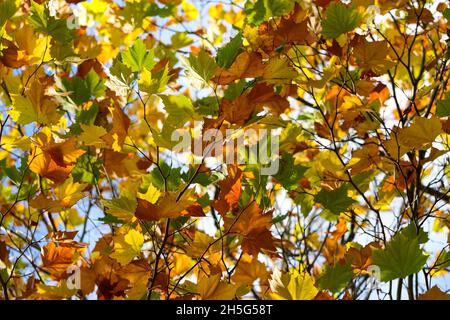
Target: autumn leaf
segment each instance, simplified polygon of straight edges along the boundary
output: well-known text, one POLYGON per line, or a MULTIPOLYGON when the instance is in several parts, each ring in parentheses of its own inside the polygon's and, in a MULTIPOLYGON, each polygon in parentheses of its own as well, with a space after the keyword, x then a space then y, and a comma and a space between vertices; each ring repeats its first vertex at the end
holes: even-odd
POLYGON ((65 278, 63 277, 68 276, 67 271, 68 267, 75 262, 77 249, 72 247, 60 246, 56 246, 53 242, 49 242, 42 250, 43 268, 48 271, 53 278, 58 279, 65 278))
POLYGON ((136 256, 139 256, 144 242, 144 238, 142 234, 138 231, 131 229, 127 234, 123 235, 119 235, 114 238, 114 250, 110 257, 115 259, 122 265, 126 265, 132 261, 136 256))
POLYGON ((234 285, 226 283, 225 281, 221 281, 221 274, 215 274, 210 276, 201 276, 197 284, 197 291, 199 295, 202 300, 228 300, 233 298, 236 292, 236 289, 234 285))
POLYGON ((406 128, 400 130, 397 135, 398 143, 402 146, 412 149, 412 148, 419 149, 426 149, 436 138, 441 132, 441 124, 438 118, 425 118, 419 117, 414 120, 412 125, 406 128))
POLYGON ((384 73, 394 64, 387 59, 388 48, 388 44, 384 41, 377 41, 369 42, 365 39, 361 39, 354 48, 354 52, 356 60, 359 66, 365 69, 373 72, 374 74, 379 75, 384 73))
POLYGON ((434 286, 424 293, 419 295, 418 300, 450 300, 450 296, 449 294, 444 292, 437 286, 434 286))
POLYGON ((245 51, 237 56, 235 60, 230 67, 226 69, 218 68, 213 79, 212 80, 218 84, 224 85, 238 79, 249 78, 254 78, 262 76, 264 72, 264 66, 261 61, 261 56, 256 53, 249 53, 245 51))
POLYGON ((11 96, 13 104, 9 113, 14 120, 23 125, 35 122, 42 124, 54 124, 60 119, 61 115, 58 111, 56 103, 50 97, 45 94, 44 88, 38 80, 34 80, 30 85, 29 89, 25 91, 24 95, 20 94, 14 94, 11 96))
POLYGON ((307 272, 299 273, 296 269, 291 273, 282 274, 279 269, 275 269, 272 276, 269 280, 271 292, 268 296, 272 299, 279 300, 311 300, 317 295, 318 291, 314 284, 314 282, 311 277, 307 272))
POLYGON ((229 175, 223 180, 219 182, 220 192, 218 199, 214 201, 212 205, 220 214, 224 216, 228 211, 234 211, 237 207, 238 203, 242 190, 242 182, 241 184, 242 176, 242 171, 237 167, 233 167, 229 166, 229 175))

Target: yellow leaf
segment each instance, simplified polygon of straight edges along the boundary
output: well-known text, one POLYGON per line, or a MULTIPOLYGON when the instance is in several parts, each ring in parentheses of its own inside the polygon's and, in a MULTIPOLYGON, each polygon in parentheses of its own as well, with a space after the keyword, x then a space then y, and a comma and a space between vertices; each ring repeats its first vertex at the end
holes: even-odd
POLYGON ((85 145, 98 147, 99 148, 105 147, 106 145, 105 141, 100 138, 108 133, 107 132, 103 127, 92 125, 88 125, 82 124, 80 125, 83 131, 79 136, 79 138, 85 145))
POLYGON ((280 84, 289 83, 298 75, 296 71, 290 65, 287 59, 282 57, 275 57, 270 60, 268 64, 264 69, 263 78, 267 83, 274 84, 280 84))
POLYGON ((66 280, 61 280, 57 286, 49 286, 39 282, 36 286, 37 291, 30 296, 29 299, 58 300, 68 298, 76 294, 77 290, 76 288, 70 289, 67 286, 66 280))
POLYGON ((61 206, 65 208, 69 208, 73 206, 77 202, 81 199, 87 196, 81 192, 89 185, 85 183, 80 183, 74 182, 71 175, 64 183, 59 186, 55 188, 55 194, 59 200, 61 206))
POLYGON ((37 78, 31 84, 26 92, 25 96, 18 94, 10 94, 13 102, 12 109, 8 111, 11 116, 17 123, 25 125, 34 122, 41 124, 56 124, 61 116, 57 111, 57 106, 44 92, 44 88, 37 78))
POLYGON ((114 237, 114 252, 110 256, 114 259, 118 261, 122 265, 126 265, 132 261, 134 257, 139 256, 144 240, 143 235, 139 232, 135 230, 130 230, 125 236, 121 235, 114 237))
POLYGON ((295 269, 292 274, 288 273, 282 274, 279 269, 275 269, 272 275, 272 277, 269 281, 271 292, 268 296, 272 299, 279 300, 311 300, 318 294, 318 289, 314 286, 314 282, 310 276, 307 272, 300 273, 295 269))
POLYGON ((143 234, 136 230, 130 230, 124 238, 125 242, 128 243, 136 254, 137 256, 140 252, 144 242, 144 239, 143 234))
POLYGON ((158 200, 161 194, 161 192, 152 184, 150 184, 148 188, 146 193, 138 193, 138 198, 143 199, 153 204, 155 204, 158 200))
POLYGON ((183 0, 182 5, 182 10, 185 12, 187 20, 189 21, 196 20, 199 16, 199 12, 195 6, 193 4, 186 0, 183 0))

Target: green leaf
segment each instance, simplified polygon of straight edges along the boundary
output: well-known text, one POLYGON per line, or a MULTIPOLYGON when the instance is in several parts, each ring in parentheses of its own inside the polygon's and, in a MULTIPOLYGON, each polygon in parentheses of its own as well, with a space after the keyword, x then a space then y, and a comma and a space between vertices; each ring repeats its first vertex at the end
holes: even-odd
POLYGON ((16 0, 6 0, 1 3, 0 4, 0 28, 4 26, 8 19, 10 19, 16 12, 18 8, 16 5, 16 0))
POLYGON ((33 1, 31 1, 31 14, 29 17, 29 21, 30 23, 36 31, 41 32, 46 32, 48 24, 49 16, 49 12, 48 8, 33 1))
POLYGON ((140 78, 138 82, 139 86, 139 90, 144 92, 149 95, 158 93, 162 92, 166 90, 166 86, 170 78, 168 74, 169 71, 168 64, 166 64, 163 70, 158 72, 154 77, 151 72, 144 68, 141 74, 140 78))
POLYGON ((433 265, 433 272, 435 272, 446 269, 447 268, 450 266, 450 251, 441 251, 438 255, 436 262, 433 265))
POLYGON ((192 54, 187 58, 183 56, 179 58, 186 69, 186 73, 187 79, 191 81, 193 86, 197 88, 202 88, 214 75, 217 68, 216 62, 208 52, 202 48, 198 55, 196 56, 192 54))
POLYGON ((385 249, 373 249, 373 263, 379 267, 381 272, 381 281, 387 282, 388 281, 399 278, 404 278, 421 270, 427 261, 428 255, 421 250, 419 244, 419 237, 411 238, 408 232, 400 232, 393 237, 387 244, 385 249))
POLYGON ((418 233, 417 230, 416 226, 412 221, 408 226, 400 231, 400 234, 402 234, 408 238, 413 239, 417 238, 419 244, 423 244, 427 242, 429 239, 428 234, 422 229, 424 228, 419 228, 419 229, 418 233))
POLYGON ((92 104, 88 110, 84 109, 77 112, 76 117, 76 122, 80 124, 87 124, 85 125, 93 124, 97 116, 98 112, 98 105, 96 104, 92 104))
POLYGON ((176 4, 174 3, 170 3, 162 7, 159 7, 156 3, 152 3, 148 8, 146 14, 146 15, 151 16, 158 16, 162 18, 168 17, 172 15, 175 7, 176 9, 176 4))
POLYGON ((111 200, 105 199, 101 200, 101 202, 105 208, 107 213, 119 219, 126 221, 131 220, 134 216, 135 211, 137 206, 137 202, 136 198, 132 198, 122 194, 120 198, 110 199, 111 200))
POLYGON ((308 168, 304 166, 294 164, 295 158, 289 153, 285 152, 280 159, 280 168, 278 172, 274 177, 279 181, 286 190, 293 190, 298 187, 298 183, 301 178, 305 172, 308 168))
POLYGON ((132 72, 138 72, 142 71, 144 67, 151 70, 156 63, 154 56, 153 50, 148 51, 142 39, 138 39, 133 46, 128 49, 128 50, 121 53, 122 59, 125 65, 131 68, 132 72))
POLYGON ((71 79, 62 79, 62 82, 66 90, 71 92, 71 97, 74 102, 79 105, 83 103, 88 101, 92 96, 99 97, 103 95, 106 88, 104 81, 92 68, 87 75, 85 79, 79 77, 75 77, 71 79))
POLYGON ((73 178, 73 182, 83 182, 93 184, 95 184, 99 176, 100 178, 100 172, 102 165, 102 161, 93 157, 93 156, 86 153, 81 156, 77 158, 76 164, 71 173, 73 178))
POLYGON ((218 113, 219 109, 219 105, 217 100, 216 97, 212 96, 207 96, 207 97, 193 101, 194 108, 196 113, 203 115, 209 115, 216 116, 218 113))
POLYGON ((351 263, 347 263, 343 264, 338 262, 334 266, 326 265, 325 269, 317 281, 317 283, 320 289, 325 289, 329 290, 333 293, 337 293, 348 285, 353 276, 352 268, 351 263))
POLYGON ((327 38, 337 39, 341 35, 351 31, 357 27, 361 19, 361 18, 356 8, 353 7, 349 8, 340 2, 338 3, 332 2, 328 7, 326 11, 326 18, 322 22, 322 34, 327 38))
POLYGON ((449 22, 450 20, 450 8, 448 8, 444 10, 443 15, 449 22))
POLYGON ((57 41, 62 44, 66 44, 72 40, 74 35, 72 30, 68 29, 67 22, 65 19, 58 19, 50 15, 48 7, 42 4, 42 5, 32 1, 31 6, 31 14, 29 17, 29 21, 33 28, 38 32, 46 33, 50 35, 57 41))
POLYGON ((191 100, 187 97, 183 95, 160 95, 161 98, 164 104, 166 110, 169 115, 167 119, 166 119, 168 123, 174 124, 183 125, 186 121, 190 119, 194 113, 194 109, 191 100))
POLYGON ((245 5, 245 12, 247 16, 247 20, 250 24, 254 25, 258 25, 265 21, 270 19, 271 17, 275 17, 282 16, 292 11, 294 7, 295 1, 289 0, 258 0, 254 3, 251 1, 247 1, 245 5))
POLYGON ((85 80, 86 84, 86 87, 88 91, 90 96, 99 97, 103 95, 106 88, 105 83, 104 85, 104 80, 100 78, 100 77, 92 68, 87 75, 85 80))
POLYGON ((174 33, 171 38, 171 49, 177 50, 187 46, 193 43, 193 39, 189 37, 188 36, 186 32, 176 32, 178 33, 174 33))
POLYGON ((227 68, 231 66, 234 61, 236 57, 240 52, 241 44, 242 46, 243 40, 242 34, 240 31, 236 36, 231 39, 229 43, 228 43, 219 49, 217 55, 216 60, 218 65, 223 68, 227 68))
POLYGON ((315 201, 321 204, 328 210, 335 214, 339 214, 345 211, 349 206, 355 202, 353 199, 347 196, 347 186, 341 186, 340 188, 330 191, 323 189, 315 196, 315 201))
POLYGON ((437 106, 436 115, 439 117, 445 117, 450 116, 450 92, 447 92, 444 100, 441 100, 437 102, 437 106))

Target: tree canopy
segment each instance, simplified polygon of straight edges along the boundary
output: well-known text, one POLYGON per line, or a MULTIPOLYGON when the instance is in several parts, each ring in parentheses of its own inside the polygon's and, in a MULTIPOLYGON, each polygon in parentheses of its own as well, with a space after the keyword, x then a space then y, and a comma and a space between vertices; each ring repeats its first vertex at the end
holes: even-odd
POLYGON ((284 300, 423 299, 449 299, 450 282, 449 211, 450 189, 450 151, 449 31, 450 9, 446 1, 414 0, 88 0, 4 0, 0 4, 0 299, 280 299, 284 300))

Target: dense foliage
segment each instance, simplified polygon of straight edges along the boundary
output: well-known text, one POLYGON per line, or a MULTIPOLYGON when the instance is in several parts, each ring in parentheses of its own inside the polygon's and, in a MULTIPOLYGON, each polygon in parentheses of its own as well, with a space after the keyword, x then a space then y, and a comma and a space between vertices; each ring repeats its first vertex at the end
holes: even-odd
POLYGON ((449 235, 450 164, 447 153, 450 149, 449 32, 450 10, 446 1, 404 0, 234 0, 226 1, 192 0, 1 0, 0 5, 0 285, 0 299, 444 299, 448 299, 450 258, 449 235), (276 171, 264 175, 262 163, 248 161, 251 145, 261 146, 261 137, 249 139, 246 133, 265 129, 278 144, 270 156, 279 165, 276 171), (223 138, 212 137, 215 153, 181 150, 173 133, 188 132, 194 139, 186 143, 193 146, 211 128, 223 138), (226 162, 217 155, 221 152, 245 160, 226 162), (227 143, 237 137, 245 138, 242 146, 227 143))

